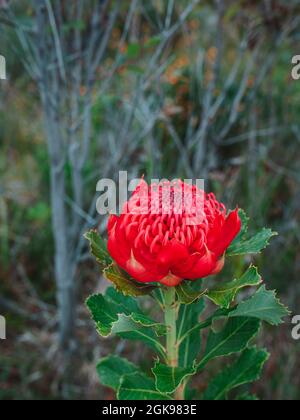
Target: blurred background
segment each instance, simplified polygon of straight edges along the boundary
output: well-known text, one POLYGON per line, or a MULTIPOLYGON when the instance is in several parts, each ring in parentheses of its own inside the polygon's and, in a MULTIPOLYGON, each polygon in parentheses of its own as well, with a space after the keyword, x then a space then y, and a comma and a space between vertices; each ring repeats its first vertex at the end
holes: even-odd
MULTIPOLYGON (((126 354, 131 360, 147 359, 147 354, 135 344, 113 339, 99 340, 84 303, 89 294, 107 287, 98 268, 89 255, 83 233, 96 225, 105 236, 106 219, 96 214, 96 182, 103 177, 118 179, 119 170, 128 170, 129 177, 206 178, 206 190, 212 190, 230 208, 240 205, 251 217, 252 229, 266 225, 280 233, 267 250, 252 261, 258 265, 269 288, 276 288, 282 300, 294 314, 300 314, 300 170, 300 82, 291 79, 292 57, 300 52, 300 2, 291 0, 121 0, 0 0, 0 54, 6 58, 6 80, 0 80, 0 314, 7 318, 7 340, 0 340, 0 399, 111 399, 115 396, 99 384, 95 368, 98 359, 110 353, 126 354)), ((265 327, 258 340, 272 353, 262 379, 252 387, 261 399, 300 399, 300 343, 291 339, 291 323, 277 328, 265 327)), ((224 278, 239 275, 249 260, 237 257, 220 276, 224 278)), ((197 386, 205 388, 207 377, 201 377, 197 386)))

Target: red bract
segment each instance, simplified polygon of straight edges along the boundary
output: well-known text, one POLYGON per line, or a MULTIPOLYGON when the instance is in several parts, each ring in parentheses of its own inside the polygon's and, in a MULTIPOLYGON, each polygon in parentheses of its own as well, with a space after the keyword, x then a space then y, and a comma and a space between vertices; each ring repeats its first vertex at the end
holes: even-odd
POLYGON ((109 252, 118 265, 139 282, 158 282, 167 286, 177 286, 183 279, 192 280, 206 277, 220 272, 224 265, 224 255, 226 250, 241 229, 241 223, 237 209, 226 215, 226 209, 224 205, 216 200, 214 194, 208 194, 194 186, 179 181, 175 183, 165 182, 148 186, 143 179, 125 206, 120 217, 111 214, 108 224, 108 248, 109 252))

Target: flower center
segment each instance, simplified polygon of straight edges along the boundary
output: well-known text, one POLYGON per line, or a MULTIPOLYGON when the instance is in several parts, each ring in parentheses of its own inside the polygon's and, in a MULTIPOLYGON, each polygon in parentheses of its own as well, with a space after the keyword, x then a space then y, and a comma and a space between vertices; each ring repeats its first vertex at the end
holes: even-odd
POLYGON ((200 253, 207 240, 207 234, 217 215, 225 216, 226 212, 224 205, 217 202, 213 194, 206 195, 205 192, 198 189, 194 185, 185 184, 179 181, 175 184, 166 181, 159 184, 153 184, 149 187, 146 185, 137 189, 130 200, 127 204, 128 208, 122 224, 126 229, 126 234, 127 238, 134 239, 134 247, 137 248, 143 245, 150 249, 150 253, 158 253, 162 247, 172 240, 176 240, 186 246, 191 250, 200 253))

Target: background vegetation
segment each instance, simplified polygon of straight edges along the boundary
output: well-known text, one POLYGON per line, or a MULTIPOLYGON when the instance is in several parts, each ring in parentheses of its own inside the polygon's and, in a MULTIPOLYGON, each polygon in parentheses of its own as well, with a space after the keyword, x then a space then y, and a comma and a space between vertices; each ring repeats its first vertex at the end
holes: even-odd
MULTIPOLYGON (((300 311, 299 254, 300 232, 300 153, 300 83, 291 78, 291 58, 300 51, 300 9, 298 1, 270 0, 253 1, 241 0, 152 0, 145 2, 137 0, 0 1, 1 54, 6 57, 8 81, 0 81, 0 310, 7 320, 7 341, 0 341, 0 399, 61 398, 113 398, 98 382, 95 367, 98 357, 111 353, 126 354, 133 362, 146 355, 135 345, 98 339, 83 303, 88 295, 107 286, 89 255, 81 234, 93 225, 104 233, 106 220, 95 212, 95 185, 101 177, 117 178, 119 170, 127 170, 131 176, 206 178, 206 190, 213 190, 231 209, 238 204, 252 217, 253 227, 266 225, 280 232, 266 252, 253 262, 259 265, 266 283, 279 291, 282 299, 296 315, 300 311)), ((262 380, 254 386, 255 393, 262 399, 300 399, 299 343, 291 339, 291 326, 288 322, 279 329, 265 328, 260 337, 261 342, 272 354, 262 380)), ((219 280, 238 275, 248 261, 238 258, 233 266, 227 265, 219 280)), ((196 385, 205 389, 207 379, 203 376, 196 385)))

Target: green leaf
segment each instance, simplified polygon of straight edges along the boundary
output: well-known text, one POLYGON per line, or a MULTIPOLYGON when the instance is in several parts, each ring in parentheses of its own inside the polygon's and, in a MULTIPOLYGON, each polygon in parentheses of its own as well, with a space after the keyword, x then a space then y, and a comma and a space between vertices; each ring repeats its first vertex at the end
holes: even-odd
POLYGON ((165 335, 167 330, 165 325, 159 323, 149 318, 145 315, 133 313, 129 315, 119 314, 117 322, 113 323, 111 330, 111 334, 117 334, 130 332, 141 329, 144 327, 148 328, 151 327, 158 337, 165 335))
POLYGON ((138 75, 143 75, 145 73, 145 69, 143 67, 136 65, 128 65, 127 68, 127 70, 138 75))
POLYGON ((142 313, 136 301, 130 297, 126 297, 112 288, 108 288, 104 296, 100 294, 91 296, 87 301, 87 305, 96 324, 97 330, 101 336, 106 337, 113 333, 125 338, 134 340, 139 339, 143 341, 164 356, 164 349, 156 337, 165 333, 165 326, 153 320, 142 313))
POLYGON ((239 212, 239 216, 242 222, 241 230, 239 234, 232 243, 228 249, 227 254, 229 256, 249 254, 253 254, 261 252, 265 248, 267 247, 271 238, 272 237, 278 234, 270 229, 263 229, 252 236, 247 235, 248 229, 248 225, 249 219, 244 211, 240 209, 239 212))
POLYGON ((157 322, 145 315, 141 313, 132 313, 131 316, 132 320, 136 323, 146 327, 152 327, 155 331, 158 336, 161 336, 166 334, 167 329, 165 325, 157 322))
POLYGON ((241 255, 248 254, 255 254, 260 252, 268 246, 269 241, 272 237, 278 234, 270 229, 264 229, 257 233, 252 237, 248 239, 241 239, 237 241, 235 240, 228 249, 227 254, 229 256, 241 255))
POLYGON ((108 266, 112 263, 112 259, 109 254, 107 250, 107 246, 105 241, 101 238, 100 234, 95 230, 91 230, 85 234, 84 237, 89 241, 91 253, 95 256, 96 260, 101 266, 103 268, 107 267, 108 266))
POLYGON ((205 308, 205 303, 203 298, 197 302, 190 305, 183 305, 180 307, 178 319, 178 336, 180 340, 179 351, 179 365, 182 367, 187 367, 192 366, 195 360, 199 354, 201 347, 201 340, 200 329, 194 328, 198 321, 201 314, 205 308))
POLYGON ((97 372, 100 379, 102 385, 112 388, 116 391, 119 387, 121 380, 122 376, 126 374, 130 374, 138 372, 139 368, 137 366, 125 359, 117 356, 109 356, 100 360, 97 366, 97 372))
POLYGON ((229 391, 237 387, 247 383, 251 383, 259 379, 263 367, 269 356, 269 355, 266 351, 255 348, 251 348, 245 350, 234 364, 228 367, 214 378, 209 385, 204 395, 204 400, 218 400, 225 399, 229 391))
POLYGON ((217 305, 222 307, 229 308, 231 303, 232 303, 240 289, 246 287, 255 286, 259 285, 262 281, 261 277, 254 266, 251 266, 246 272, 240 279, 236 279, 232 281, 227 283, 223 283, 209 290, 205 295, 217 305))
POLYGON ((140 313, 140 309, 137 300, 129 296, 125 296, 124 294, 118 292, 115 288, 111 287, 109 287, 108 289, 107 287, 105 294, 105 298, 114 304, 119 305, 119 306, 123 312, 128 314, 133 313, 140 313))
POLYGON ((229 355, 244 350, 252 338, 258 333, 260 326, 260 321, 255 319, 238 317, 238 318, 229 319, 223 330, 217 333, 211 331, 208 337, 207 343, 204 355, 198 366, 198 370, 203 369, 209 361, 217 357, 229 355))
POLYGON ((234 242, 239 242, 239 241, 244 239, 248 231, 248 224, 250 219, 249 218, 245 212, 245 211, 241 209, 240 208, 238 213, 241 221, 241 229, 237 237, 236 237, 234 242))
POLYGON ((96 324, 97 330, 101 336, 105 337, 111 334, 111 330, 113 325, 118 319, 118 308, 112 305, 105 300, 104 296, 100 295, 94 295, 88 298, 86 303, 91 313, 93 319, 96 324))
POLYGON ((229 317, 248 317, 257 318, 261 320, 265 321, 273 325, 278 325, 282 323, 282 318, 290 314, 289 313, 288 309, 283 305, 280 302, 276 297, 275 291, 267 291, 264 284, 251 298, 239 304, 236 309, 230 312, 229 317))
POLYGON ((157 46, 161 41, 161 35, 158 35, 154 36, 150 38, 145 42, 144 46, 147 48, 151 48, 157 46))
POLYGON ((165 357, 165 350, 163 346, 157 338, 157 334, 152 329, 144 327, 142 328, 133 329, 130 331, 121 331, 117 334, 121 337, 128 340, 138 341, 142 341, 156 352, 160 354, 163 357, 165 357))
POLYGON ((181 304, 191 304, 200 299, 206 292, 206 290, 202 291, 196 291, 191 288, 187 281, 180 283, 176 288, 176 292, 178 299, 181 304))
POLYGON ((128 45, 127 53, 127 57, 131 59, 135 59, 138 58, 141 52, 141 47, 139 43, 132 43, 128 45))
POLYGON ((96 230, 91 230, 84 235, 86 239, 90 242, 90 247, 92 255, 96 256, 96 260, 100 265, 102 269, 104 277, 109 281, 113 283, 117 290, 121 292, 126 296, 132 296, 136 297, 146 295, 151 293, 157 286, 146 284, 138 283, 132 278, 123 270, 116 265, 112 260, 107 250, 107 246, 105 241, 104 241, 96 230))
POLYGON ((132 332, 133 330, 140 329, 143 327, 149 328, 150 326, 155 332, 157 336, 161 336, 165 335, 167 330, 166 326, 155 321, 143 314, 137 313, 131 313, 130 315, 118 314, 118 320, 112 326, 111 333, 116 334, 128 332, 132 332))
POLYGON ((133 373, 135 374, 124 375, 121 379, 121 383, 117 395, 118 400, 171 400, 172 398, 167 395, 163 394, 156 390, 154 380, 141 373, 133 373))
POLYGON ((186 378, 191 376, 195 374, 196 372, 195 366, 185 367, 187 368, 181 367, 172 367, 162 364, 158 360, 152 370, 155 377, 155 384, 157 390, 163 393, 173 393, 181 384, 186 378))
POLYGON ((136 302, 130 297, 126 297, 116 291, 112 288, 108 288, 105 295, 98 294, 91 296, 87 301, 87 305, 92 315, 93 319, 96 323, 97 329, 101 336, 107 336, 114 332, 115 333, 126 331, 130 331, 135 328, 140 327, 151 327, 160 335, 165 334, 165 326, 159 323, 142 313, 136 302))
POLYGON ((114 263, 104 269, 103 274, 105 278, 109 281, 113 283, 117 290, 122 293, 126 296, 130 296, 137 297, 150 294, 157 287, 152 285, 140 283, 135 282, 125 271, 120 268, 114 263))
POLYGON ((180 366, 190 366, 198 356, 201 345, 201 338, 200 331, 211 326, 215 320, 226 317, 232 309, 228 309, 220 308, 204 321, 199 323, 195 322, 205 307, 203 298, 197 304, 197 306, 194 304, 190 306, 182 306, 179 313, 180 325, 179 334, 179 356, 180 366))

